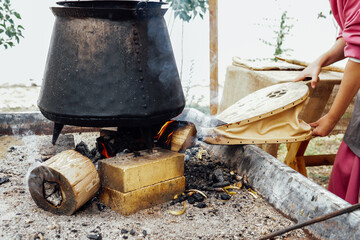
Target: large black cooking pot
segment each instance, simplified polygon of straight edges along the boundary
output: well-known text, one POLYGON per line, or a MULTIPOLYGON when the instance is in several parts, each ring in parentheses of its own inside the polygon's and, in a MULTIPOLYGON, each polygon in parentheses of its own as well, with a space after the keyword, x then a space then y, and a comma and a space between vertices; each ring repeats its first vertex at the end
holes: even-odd
POLYGON ((167 10, 163 8, 162 2, 122 1, 68 1, 57 3, 62 6, 51 8, 56 18, 53 30, 38 106, 45 117, 53 121, 58 125, 70 125, 98 127, 120 126, 124 127, 147 126, 161 123, 181 113, 185 105, 185 101, 166 25, 163 16, 167 10))

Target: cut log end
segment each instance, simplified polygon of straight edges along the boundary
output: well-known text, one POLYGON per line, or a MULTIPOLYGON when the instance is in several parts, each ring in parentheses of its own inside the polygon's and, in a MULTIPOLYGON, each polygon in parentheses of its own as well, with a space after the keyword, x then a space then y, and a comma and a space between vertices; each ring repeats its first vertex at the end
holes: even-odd
POLYGON ((31 196, 37 205, 44 210, 60 215, 71 215, 79 208, 96 194, 100 186, 100 181, 96 169, 91 160, 72 150, 67 150, 51 158, 50 160, 35 168, 30 173, 28 179, 28 185, 31 196))

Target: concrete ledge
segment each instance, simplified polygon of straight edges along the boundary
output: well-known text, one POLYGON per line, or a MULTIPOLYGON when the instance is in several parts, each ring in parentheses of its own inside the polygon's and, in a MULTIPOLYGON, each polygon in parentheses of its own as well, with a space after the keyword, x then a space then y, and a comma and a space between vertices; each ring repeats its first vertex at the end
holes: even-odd
MULTIPOLYGON (((41 112, 26 112, 0 113, 0 135, 25 135, 29 134, 44 135, 52 135, 53 131, 54 123, 43 116, 41 112)), ((61 133, 86 132, 92 132, 99 131, 101 128, 87 127, 82 127, 66 125, 63 129, 61 133)))
MULTIPOLYGON (((203 143, 201 145, 206 148, 209 152, 225 162, 229 166, 236 169, 242 175, 246 176, 251 184, 267 201, 284 214, 295 221, 301 222, 350 206, 350 204, 313 182, 254 145, 240 145, 236 146, 214 145, 210 145, 203 143)), ((360 212, 357 211, 352 213, 343 215, 318 223, 309 226, 305 228, 315 237, 322 239, 360 239, 360 212)))

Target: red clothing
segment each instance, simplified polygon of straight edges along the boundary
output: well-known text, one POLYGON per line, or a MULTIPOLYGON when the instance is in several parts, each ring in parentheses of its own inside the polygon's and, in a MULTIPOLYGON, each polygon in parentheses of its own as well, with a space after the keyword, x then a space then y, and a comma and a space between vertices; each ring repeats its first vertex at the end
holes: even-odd
POLYGON ((358 203, 360 184, 360 158, 352 152, 345 142, 342 142, 337 153, 335 161, 331 175, 328 190, 350 203, 354 204, 358 203))
POLYGON ((330 4, 332 9, 332 12, 340 28, 339 37, 343 37, 347 45, 344 50, 345 57, 351 57, 355 58, 360 59, 360 0, 330 0, 330 4))
MULTIPOLYGON (((359 93, 350 122, 342 143, 338 151, 332 171, 329 183, 329 191, 330 191, 352 204, 358 203, 360 184, 360 157, 354 153, 359 154, 359 130, 360 97, 359 93)), ((330 2, 333 14, 340 28, 339 37, 343 37, 346 44, 344 51, 345 57, 360 59, 360 0, 330 0, 330 2)))

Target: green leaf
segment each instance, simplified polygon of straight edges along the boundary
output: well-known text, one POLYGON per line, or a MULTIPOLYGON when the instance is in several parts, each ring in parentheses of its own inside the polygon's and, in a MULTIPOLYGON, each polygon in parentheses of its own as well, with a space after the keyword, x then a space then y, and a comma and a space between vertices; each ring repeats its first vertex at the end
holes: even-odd
POLYGON ((21 19, 21 17, 19 13, 15 12, 13 12, 14 16, 19 19, 21 19))

